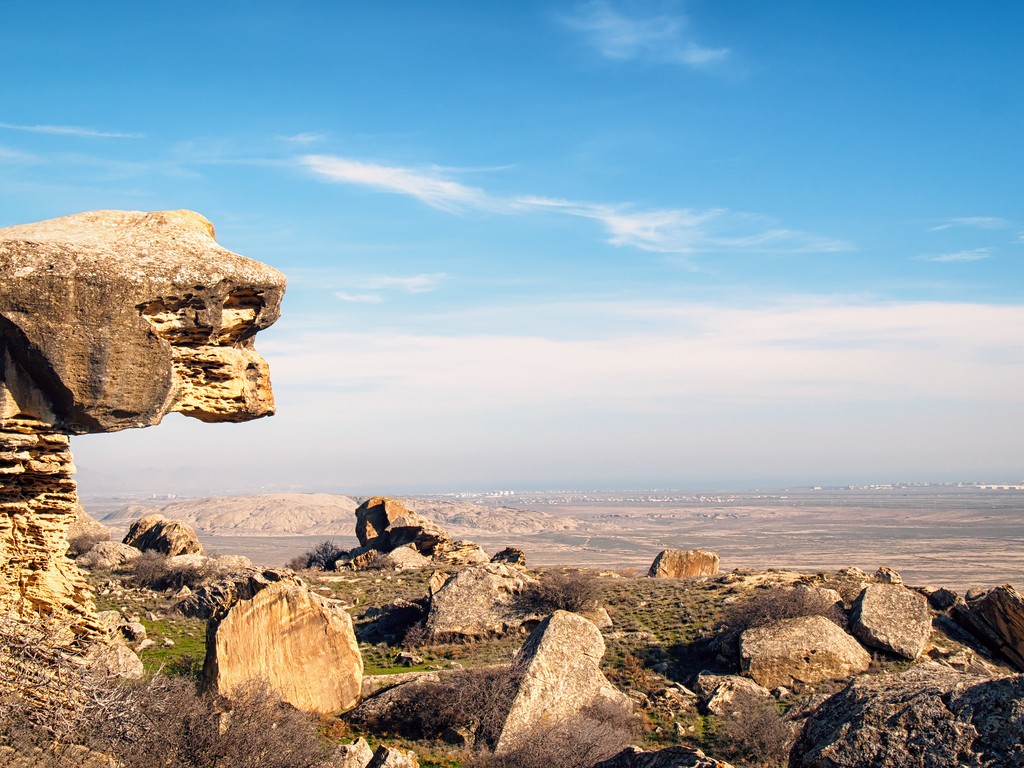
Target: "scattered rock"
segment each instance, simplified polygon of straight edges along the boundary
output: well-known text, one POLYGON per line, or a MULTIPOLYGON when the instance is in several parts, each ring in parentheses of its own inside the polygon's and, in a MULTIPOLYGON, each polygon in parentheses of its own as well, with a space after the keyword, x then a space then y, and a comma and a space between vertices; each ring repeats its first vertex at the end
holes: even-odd
POLYGON ((922 653, 931 631, 931 619, 925 597, 896 583, 868 584, 854 605, 851 617, 851 627, 854 635, 865 645, 913 660, 922 653))
POLYGON ((193 528, 182 521, 169 520, 160 514, 151 514, 133 522, 122 542, 141 551, 153 550, 172 557, 180 555, 203 555, 204 551, 193 528))
POLYGON ((396 655, 395 660, 396 664, 409 667, 419 665, 424 663, 423 657, 407 652, 401 652, 396 655))
POLYGON ((831 621, 821 616, 808 616, 782 620, 765 626, 745 630, 741 636, 740 643, 741 666, 746 673, 758 683, 768 689, 780 686, 792 687, 795 682, 811 684, 826 680, 845 679, 866 671, 871 663, 870 654, 852 637, 831 621))
POLYGON ((458 571, 447 579, 442 587, 433 594, 426 626, 428 632, 434 639, 477 638, 500 635, 519 630, 527 621, 538 621, 541 617, 522 605, 521 596, 526 589, 537 582, 517 569, 503 564, 483 564, 458 571))
POLYGON ((360 737, 352 743, 339 746, 333 751, 324 768, 365 768, 373 758, 374 753, 364 738, 360 737))
POLYGON ((748 678, 732 675, 718 675, 702 672, 697 677, 694 686, 694 690, 701 699, 701 704, 707 712, 717 715, 725 715, 734 710, 734 705, 746 697, 752 696, 771 699, 772 695, 770 691, 748 678))
POLYGON ((141 554, 139 550, 121 542, 109 541, 100 541, 87 552, 76 559, 76 565, 95 571, 114 571, 121 570, 135 561, 141 554))
POLYGON ((718 554, 704 549, 686 550, 666 549, 658 554, 649 569, 648 576, 656 578, 685 578, 699 576, 713 576, 718 574, 720 561, 718 554))
POLYGON ((249 600, 268 586, 279 583, 301 586, 302 580, 289 570, 270 569, 258 570, 254 568, 249 570, 223 576, 213 583, 200 586, 194 591, 185 586, 175 594, 175 610, 188 617, 206 619, 214 619, 223 615, 236 603, 242 600, 249 600))
POLYGON ((419 768, 418 759, 414 752, 386 746, 380 744, 366 768, 419 768))
POLYGON ((207 652, 203 672, 204 684, 229 697, 233 688, 253 678, 263 678, 286 701, 302 711, 336 715, 359 702, 362 676, 362 663, 350 616, 323 598, 293 584, 277 584, 264 588, 251 599, 237 602, 220 621, 210 621, 207 633, 207 652))
POLYGON ((900 574, 891 568, 885 566, 881 566, 876 571, 874 575, 875 581, 883 584, 902 585, 904 582, 900 574))
POLYGON ((930 592, 927 596, 928 602, 931 607, 938 611, 946 611, 953 607, 960 599, 958 594, 954 591, 946 588, 939 588, 930 592))
POLYGON ((390 566, 397 570, 423 568, 430 566, 431 560, 420 553, 413 544, 409 544, 390 551, 386 556, 390 566))
POLYGON ((118 642, 108 644, 97 646, 90 661, 93 668, 106 675, 113 677, 129 679, 137 679, 143 677, 144 669, 142 662, 134 652, 126 646, 118 642))
POLYGON ((526 567, 526 556, 524 551, 520 549, 512 547, 507 547, 497 553, 491 558, 490 562, 497 563, 503 563, 510 565, 522 567, 526 567))
POLYGON ((645 751, 635 746, 630 746, 613 757, 595 764, 592 768, 732 768, 731 764, 707 757, 703 751, 680 746, 671 746, 659 750, 645 751))
POLYGON ((579 615, 564 611, 556 611, 540 623, 524 644, 513 663, 513 676, 517 683, 509 707, 496 731, 494 749, 499 752, 515 749, 537 724, 545 722, 568 721, 588 707, 603 703, 627 711, 633 708, 627 697, 612 687, 599 669, 605 648, 600 631, 590 622, 579 615))
POLYGON ((966 628, 987 646, 1007 659, 1019 670, 1024 670, 1024 599, 1014 587, 1008 584, 990 590, 985 596, 954 606, 952 614, 955 620, 966 628))
POLYGON ((962 674, 930 664, 923 664, 903 673, 859 678, 816 709, 807 720, 790 756, 790 768, 963 768, 1024 766, 1024 747, 1020 735, 1024 727, 1024 676, 1006 677, 994 680, 962 674))
POLYGON ((119 628, 121 633, 128 642, 133 643, 139 643, 147 639, 147 633, 143 623, 132 621, 122 624, 119 628))

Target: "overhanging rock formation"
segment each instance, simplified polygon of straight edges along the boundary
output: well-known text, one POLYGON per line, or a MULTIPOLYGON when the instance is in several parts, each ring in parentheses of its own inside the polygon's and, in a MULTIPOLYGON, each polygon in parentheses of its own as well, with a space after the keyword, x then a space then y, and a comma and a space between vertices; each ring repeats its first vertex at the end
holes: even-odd
POLYGON ((191 211, 138 212, 96 211, 0 230, 0 609, 28 615, 69 611, 76 631, 93 628, 91 599, 79 572, 66 556, 66 531, 75 518, 76 490, 67 435, 109 432, 155 424, 172 411, 210 422, 244 421, 274 413, 268 366, 252 345, 254 335, 277 320, 286 280, 280 272, 218 246, 210 221, 191 211))

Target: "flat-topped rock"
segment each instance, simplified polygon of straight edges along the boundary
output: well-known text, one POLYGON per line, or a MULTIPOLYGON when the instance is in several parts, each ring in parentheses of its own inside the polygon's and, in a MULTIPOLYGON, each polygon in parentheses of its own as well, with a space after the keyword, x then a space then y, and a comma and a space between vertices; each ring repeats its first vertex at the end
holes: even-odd
POLYGON ((854 604, 851 619, 852 632, 863 644, 912 660, 916 659, 923 651, 931 632, 931 619, 926 598, 896 582, 868 584, 854 604))
POLYGON ((717 575, 719 571, 720 559, 718 554, 707 550, 700 549, 688 550, 666 549, 659 553, 650 567, 648 576, 655 578, 688 578, 698 576, 712 576, 717 575))

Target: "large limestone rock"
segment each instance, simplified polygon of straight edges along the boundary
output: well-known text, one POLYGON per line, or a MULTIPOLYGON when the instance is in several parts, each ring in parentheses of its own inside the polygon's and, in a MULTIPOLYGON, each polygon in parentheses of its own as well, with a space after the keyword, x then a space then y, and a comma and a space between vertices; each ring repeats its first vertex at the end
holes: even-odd
POLYGON ((732 768, 731 764, 708 757, 702 750, 679 746, 673 746, 651 751, 645 751, 635 746, 631 746, 608 759, 595 764, 592 768, 732 768))
POLYGON ((916 659, 923 651, 931 632, 931 619, 926 598, 897 583, 868 584, 854 604, 851 619, 851 628, 854 635, 864 644, 912 660, 916 659))
POLYGON ((648 576, 656 578, 686 578, 698 576, 710 576, 717 575, 719 571, 720 559, 718 554, 710 551, 701 549, 689 550, 666 549, 658 554, 649 569, 648 576))
POLYGON ((1009 767, 1024 765, 1024 675, 992 679, 960 673, 931 664, 921 664, 904 673, 861 677, 817 708, 807 720, 790 754, 790 768, 956 768, 1009 767))
POLYGON ((361 546, 387 552, 408 544, 413 544, 418 552, 426 556, 432 556, 438 545, 451 542, 451 537, 434 522, 410 510, 394 499, 377 496, 369 499, 356 509, 356 534, 361 546))
POLYGON ((220 621, 210 621, 207 633, 207 650, 203 673, 204 684, 229 697, 233 689, 251 679, 265 679, 280 697, 301 711, 331 715, 352 708, 359 701, 363 667, 351 619, 344 611, 300 586, 282 583, 265 588, 251 599, 236 603, 220 621))
POLYGON ((628 698, 612 686, 600 671, 600 663, 605 651, 604 641, 599 630, 584 617, 565 611, 557 611, 538 625, 521 649, 513 664, 513 678, 517 681, 507 711, 495 733, 494 747, 496 752, 516 749, 535 729, 568 722, 590 706, 605 705, 614 706, 628 712, 632 706, 628 698))
POLYGON ((171 557, 182 555, 204 555, 204 550, 193 528, 186 523, 174 520, 169 520, 160 514, 151 514, 133 522, 122 542, 141 551, 153 550, 171 557))
POLYGON ((740 643, 741 666, 748 675, 764 688, 791 687, 796 683, 812 684, 825 680, 845 679, 866 671, 871 663, 870 654, 852 637, 824 616, 807 616, 777 621, 767 625, 746 630, 741 636, 740 643))
POLYGON ((426 627, 431 637, 440 640, 459 638, 481 638, 500 635, 517 630, 526 622, 539 621, 542 617, 525 605, 522 595, 536 580, 513 567, 502 564, 485 564, 463 569, 450 576, 432 596, 426 627))
POLYGON ((241 421, 271 414, 274 409, 267 364, 252 347, 254 334, 276 321, 286 280, 279 272, 226 250, 216 243, 211 223, 191 211, 140 212, 98 211, 0 230, 0 450, 0 609, 27 615, 66 613, 68 625, 78 632, 96 631, 91 596, 78 570, 66 556, 67 536, 78 502, 67 435, 104 432, 154 425, 172 410, 206 421, 241 421))
POLYGON ((953 609, 954 618, 992 649, 1002 655, 1019 670, 1024 670, 1024 597, 1012 586, 1007 584, 991 590, 982 598, 966 604, 962 603, 956 604, 953 609))

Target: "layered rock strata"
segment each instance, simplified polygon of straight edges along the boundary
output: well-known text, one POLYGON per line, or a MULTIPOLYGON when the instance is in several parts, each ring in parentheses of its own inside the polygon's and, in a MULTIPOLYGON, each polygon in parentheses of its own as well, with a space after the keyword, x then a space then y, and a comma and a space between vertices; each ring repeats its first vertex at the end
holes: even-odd
POLYGON ((254 334, 276 321, 286 280, 278 271, 219 247, 210 221, 191 211, 138 212, 97 211, 0 230, 0 454, 0 607, 24 616, 69 612, 69 625, 78 633, 95 629, 90 596, 74 564, 66 559, 68 529, 75 520, 76 490, 67 435, 108 432, 156 424, 172 410, 206 421, 242 421, 274 413, 267 364, 252 347, 254 334))

